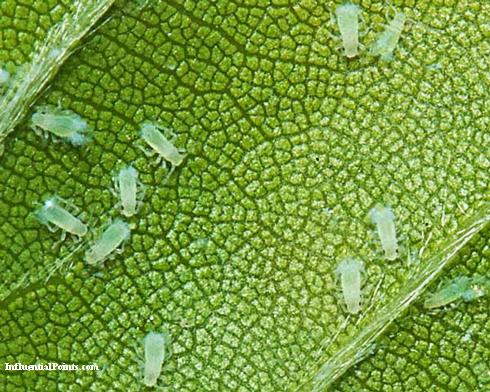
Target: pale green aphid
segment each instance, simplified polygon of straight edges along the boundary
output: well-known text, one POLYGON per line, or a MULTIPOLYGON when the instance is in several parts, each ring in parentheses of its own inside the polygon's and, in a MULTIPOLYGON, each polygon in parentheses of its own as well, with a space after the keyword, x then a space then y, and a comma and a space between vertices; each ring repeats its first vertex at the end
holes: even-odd
POLYGON ((377 205, 370 212, 370 217, 372 221, 376 226, 383 250, 384 250, 386 259, 391 260, 395 260, 398 256, 398 248, 395 225, 394 215, 390 208, 385 206, 377 205))
POLYGON ((87 232, 87 227, 80 219, 69 212, 59 204, 61 203, 65 204, 61 198, 54 197, 45 201, 42 207, 35 211, 35 215, 39 221, 47 226, 50 231, 56 231, 58 228, 62 230, 62 239, 64 239, 65 234, 68 233, 75 235, 82 238, 87 232))
POLYGON ((43 131, 63 139, 67 140, 76 146, 81 146, 91 139, 91 130, 86 121, 73 111, 69 110, 65 110, 49 105, 37 107, 36 112, 32 115, 30 124, 33 130, 39 133, 43 131))
POLYGON ((338 25, 341 34, 342 42, 345 52, 346 57, 351 58, 358 56, 359 36, 359 25, 358 18, 361 12, 360 8, 356 5, 351 3, 345 3, 338 6, 335 12, 338 25))
POLYGON ((406 17, 404 13, 398 12, 395 15, 395 16, 391 22, 387 25, 385 29, 378 37, 371 48, 370 53, 374 56, 380 56, 381 59, 387 61, 391 60, 393 57, 393 53, 397 45, 401 35, 405 23, 406 17))
POLYGON ((430 309, 444 306, 461 299, 467 302, 474 300, 483 296, 490 287, 490 284, 488 279, 481 277, 476 277, 472 278, 464 276, 465 277, 458 277, 451 281, 435 293, 430 294, 424 303, 424 307, 430 309))
POLYGON ((174 169, 182 163, 186 155, 184 149, 176 148, 173 143, 175 139, 175 136, 169 140, 165 136, 160 130, 165 130, 170 133, 172 133, 154 122, 145 121, 141 124, 140 133, 142 138, 159 156, 159 160, 163 160, 168 161, 171 165, 171 169, 168 175, 172 173, 174 169))
POLYGON ((138 179, 138 172, 133 166, 126 166, 120 170, 118 174, 114 179, 116 191, 119 193, 122 213, 124 216, 129 217, 137 213, 140 202, 141 197, 142 199, 143 186, 138 179))
POLYGON ((10 78, 10 74, 7 70, 0 68, 0 87, 7 84, 9 82, 10 78))
POLYGON ((155 386, 160 375, 165 357, 166 347, 169 335, 155 332, 149 332, 144 339, 144 384, 149 387, 155 386))
POLYGON ((336 267, 336 273, 340 275, 341 286, 344 299, 348 312, 352 314, 356 314, 360 311, 361 293, 361 273, 364 272, 364 268, 363 264, 360 260, 353 258, 346 258, 336 267))
POLYGON ((122 243, 129 238, 130 232, 129 224, 119 219, 118 219, 108 226, 102 234, 98 237, 85 254, 85 260, 90 264, 95 264, 105 260, 108 257, 115 252, 122 243))

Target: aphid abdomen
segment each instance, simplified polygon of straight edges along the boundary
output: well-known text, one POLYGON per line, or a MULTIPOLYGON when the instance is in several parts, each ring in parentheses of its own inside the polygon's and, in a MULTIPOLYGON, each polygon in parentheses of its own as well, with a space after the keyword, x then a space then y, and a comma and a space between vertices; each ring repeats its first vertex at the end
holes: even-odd
POLYGON ((360 10, 358 6, 350 3, 346 3, 338 6, 336 9, 336 16, 346 57, 352 58, 358 55, 359 38, 359 28, 358 17, 360 13, 360 10))
POLYGON ((138 172, 132 166, 128 166, 120 170, 118 177, 118 184, 121 200, 122 208, 122 212, 124 216, 130 217, 136 213, 137 205, 137 186, 138 172))
POLYGON ((79 219, 63 208, 53 199, 48 199, 45 203, 37 212, 38 217, 43 224, 48 222, 56 226, 65 231, 80 237, 84 236, 87 232, 87 226, 79 219))
POLYGON ((150 387, 155 385, 160 374, 165 356, 166 337, 163 333, 149 332, 144 339, 144 384, 150 387))
POLYGON ((398 247, 394 217, 394 215, 389 207, 376 206, 371 210, 370 215, 371 219, 376 226, 383 250, 384 250, 386 259, 391 260, 395 260, 398 256, 398 247))
POLYGON ((122 244, 130 235, 130 229, 128 224, 119 219, 110 225, 87 251, 85 255, 86 261, 90 264, 95 264, 104 260, 122 244))
POLYGON ((349 258, 342 261, 337 268, 336 271, 340 275, 342 292, 349 313, 356 314, 360 311, 361 293, 361 274, 364 270, 362 262, 356 259, 349 258))

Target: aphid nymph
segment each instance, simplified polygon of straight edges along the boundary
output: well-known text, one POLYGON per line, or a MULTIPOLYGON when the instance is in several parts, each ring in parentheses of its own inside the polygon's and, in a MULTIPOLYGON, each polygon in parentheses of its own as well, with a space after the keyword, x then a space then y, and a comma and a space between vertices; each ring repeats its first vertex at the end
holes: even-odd
POLYGON ((149 387, 155 386, 160 375, 166 352, 166 347, 168 343, 168 334, 164 334, 155 332, 149 332, 144 339, 144 384, 149 387))
POLYGON ((55 196, 43 202, 45 203, 38 209, 34 213, 39 221, 47 226, 50 231, 55 231, 58 229, 62 229, 62 241, 66 233, 70 233, 79 237, 83 237, 87 232, 87 226, 77 217, 61 206, 69 204, 60 198, 55 196))
POLYGON ((122 214, 127 217, 133 216, 137 211, 144 193, 143 185, 138 179, 138 172, 133 166, 127 166, 122 168, 114 178, 115 188, 119 195, 122 214))
POLYGON ((336 272, 340 277, 342 291, 348 312, 352 314, 356 314, 360 311, 361 293, 361 273, 364 272, 364 268, 363 264, 360 260, 353 258, 346 258, 336 267, 336 272))
POLYGON ((386 26, 384 31, 380 34, 372 46, 370 51, 371 55, 376 56, 380 56, 380 60, 388 61, 393 58, 393 53, 397 45, 404 27, 405 22, 406 18, 405 14, 401 12, 397 12, 391 22, 386 26))
POLYGON ((473 277, 461 276, 463 277, 458 277, 449 282, 436 292, 429 295, 424 302, 424 307, 430 309, 444 306, 461 299, 466 302, 470 302, 483 296, 490 287, 489 280, 481 276, 473 277))
POLYGON ((338 6, 335 12, 338 25, 341 34, 342 42, 345 52, 346 57, 351 58, 358 56, 359 36, 359 27, 358 18, 361 11, 357 5, 348 2, 338 6))
POLYGON ((140 133, 142 138, 159 156, 159 160, 163 160, 169 162, 171 166, 171 169, 168 175, 172 173, 174 169, 182 163, 186 155, 184 149, 180 149, 174 146, 175 136, 170 140, 161 132, 164 131, 171 132, 157 124, 149 121, 146 121, 141 124, 140 133))
POLYGON ((470 278, 466 277, 458 277, 447 284, 436 292, 428 296, 424 303, 424 307, 429 309, 433 308, 440 307, 447 305, 461 298, 461 297, 471 286, 471 282, 470 278))
POLYGON ((0 68, 0 87, 4 85, 8 84, 8 83, 10 79, 10 74, 7 70, 0 68))
POLYGON ((37 107, 36 112, 32 115, 30 123, 33 130, 38 133, 47 132, 50 134, 69 141, 71 143, 76 146, 81 146, 91 139, 91 130, 86 121, 77 114, 70 110, 65 110, 49 105, 37 107))
POLYGON ((390 208, 385 206, 377 205, 371 210, 369 215, 372 221, 376 226, 383 250, 384 250, 386 259, 391 260, 395 260, 398 256, 398 246, 396 234, 394 215, 390 208))
POLYGON ((106 228, 103 232, 94 242, 85 254, 85 260, 90 264, 95 264, 103 261, 116 251, 121 244, 129 238, 130 234, 130 229, 128 224, 120 219, 117 219, 106 228))

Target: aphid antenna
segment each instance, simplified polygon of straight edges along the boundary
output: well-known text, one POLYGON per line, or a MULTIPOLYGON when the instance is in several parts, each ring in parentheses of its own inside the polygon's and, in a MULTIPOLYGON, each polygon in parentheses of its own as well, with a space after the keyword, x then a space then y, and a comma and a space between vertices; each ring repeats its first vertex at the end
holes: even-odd
MULTIPOLYGON (((50 266, 47 270, 48 273, 45 279, 45 283, 49 281, 53 274, 59 270, 65 265, 66 265, 69 260, 81 249, 83 248, 84 244, 83 242, 78 245, 74 247, 74 249, 60 259, 60 258, 57 259, 52 266, 50 266)), ((73 260, 71 260, 71 261, 68 268, 70 268, 73 262, 73 260)), ((87 244, 84 245, 87 246, 87 244)))
POLYGON ((60 196, 56 195, 50 197, 69 207, 73 209, 77 214, 80 213, 81 210, 73 203, 65 199, 60 196))
POLYGON ((390 21, 395 17, 397 13, 403 12, 404 11, 399 11, 393 6, 389 0, 387 0, 386 3, 385 15, 384 15, 386 20, 390 20, 390 21), (391 12, 391 16, 390 14, 391 12))
POLYGON ((419 259, 422 259, 423 255, 429 244, 432 238, 433 234, 433 228, 429 233, 429 234, 425 240, 425 230, 423 233, 423 238, 424 242, 423 246, 419 249, 419 259))
MULTIPOLYGON (((376 285, 369 301, 370 305, 368 307, 365 311, 365 314, 369 314, 369 313, 371 310, 376 304, 375 300, 377 299, 377 295, 379 294, 380 290, 386 275, 386 273, 383 273, 383 274, 376 285)), ((382 298, 382 295, 379 297, 382 298)))
POLYGON ((137 148, 139 148, 145 155, 145 156, 149 158, 155 155, 155 152, 151 150, 148 149, 145 144, 141 141, 143 139, 140 139, 135 143, 137 148))

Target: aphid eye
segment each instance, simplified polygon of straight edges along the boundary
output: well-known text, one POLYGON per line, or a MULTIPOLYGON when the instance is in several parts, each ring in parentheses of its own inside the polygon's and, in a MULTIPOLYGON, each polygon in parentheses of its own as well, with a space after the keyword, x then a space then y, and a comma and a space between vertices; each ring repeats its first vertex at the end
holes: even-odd
POLYGON ((343 45, 346 57, 351 58, 356 57, 358 54, 359 39, 358 41, 359 31, 359 25, 358 18, 361 11, 357 5, 350 3, 345 3, 338 6, 335 12, 338 25, 341 35, 343 45))
POLYGON ((395 260, 399 255, 395 224, 394 215, 390 208, 385 206, 377 205, 370 211, 369 215, 372 221, 376 226, 383 250, 384 250, 386 259, 391 260, 395 260))
POLYGON ((349 312, 350 313, 355 314, 360 311, 361 293, 361 273, 364 272, 364 266, 361 260, 353 258, 347 258, 340 263, 336 269, 336 273, 340 275, 340 279, 342 291, 345 303, 349 312))
POLYGON ((155 385, 161 373, 166 354, 166 349, 169 344, 169 335, 166 333, 149 332, 145 337, 143 342, 144 344, 144 376, 143 381, 145 385, 151 387, 155 385))

